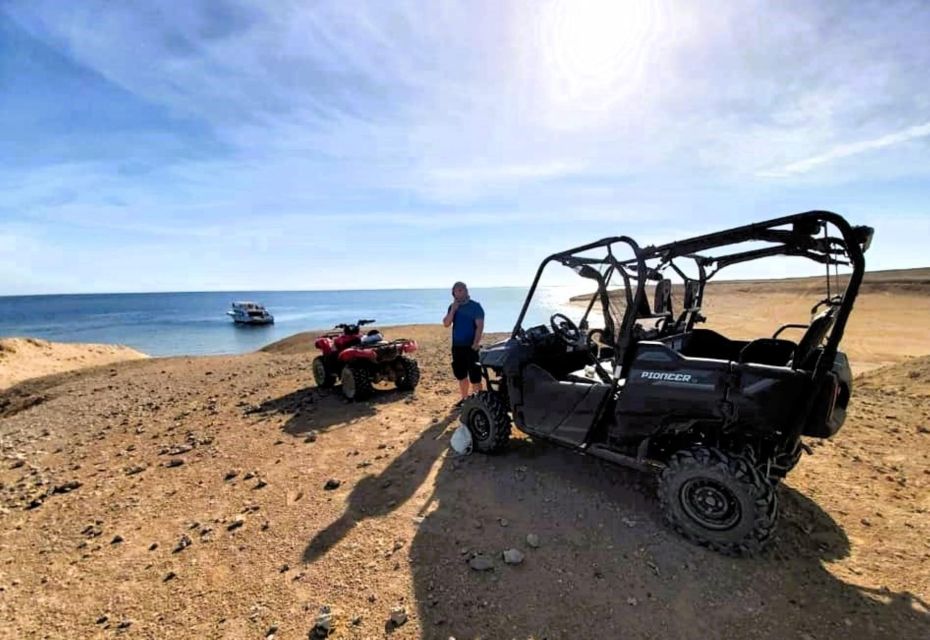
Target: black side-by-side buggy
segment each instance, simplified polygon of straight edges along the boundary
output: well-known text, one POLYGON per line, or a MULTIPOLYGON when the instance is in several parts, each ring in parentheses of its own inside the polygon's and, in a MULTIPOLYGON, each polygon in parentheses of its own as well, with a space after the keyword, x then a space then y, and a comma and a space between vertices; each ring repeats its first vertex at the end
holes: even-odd
POLYGON ((489 389, 469 398, 461 411, 478 451, 490 453, 505 447, 513 424, 534 438, 551 441, 616 463, 660 471, 659 497, 669 524, 686 537, 724 553, 749 554, 760 550, 772 536, 777 517, 776 484, 796 465, 805 446, 801 437, 829 438, 842 426, 851 393, 851 372, 846 356, 838 349, 863 277, 864 257, 874 230, 853 226, 834 212, 811 211, 657 246, 641 247, 629 237, 611 237, 547 257, 540 267, 510 338, 481 351, 480 360, 489 389), (772 335, 751 340, 735 340, 697 325, 705 320, 702 309, 706 283, 725 267, 776 256, 797 256, 826 266, 828 294, 813 307, 809 323, 779 326, 772 335), (545 267, 553 263, 565 265, 596 285, 596 291, 577 323, 564 314, 553 315, 549 326, 522 327, 545 267), (844 290, 838 290, 841 278, 829 276, 840 264, 848 268, 844 290), (676 276, 681 308, 674 311, 670 274, 676 276), (653 288, 650 306, 647 284, 653 288))

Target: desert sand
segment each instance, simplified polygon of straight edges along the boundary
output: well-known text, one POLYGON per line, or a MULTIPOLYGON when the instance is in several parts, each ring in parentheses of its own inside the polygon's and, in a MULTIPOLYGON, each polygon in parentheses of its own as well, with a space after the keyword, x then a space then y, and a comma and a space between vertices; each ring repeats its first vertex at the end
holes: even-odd
MULTIPOLYGON (((847 345, 857 376, 848 423, 833 440, 818 442, 778 491, 782 516, 773 546, 761 557, 732 560, 688 543, 663 526, 652 478, 518 436, 504 455, 454 457, 447 446, 457 419, 446 332, 436 325, 385 328, 388 337, 413 337, 420 342, 421 385, 411 394, 384 387, 368 402, 346 403, 336 390, 315 389, 310 371, 313 334, 301 334, 256 353, 233 357, 165 358, 129 361, 22 382, 0 394, 0 637, 307 638, 323 606, 331 607, 334 638, 804 638, 930 638, 930 355, 927 296, 921 291, 866 293, 849 330, 847 345), (505 565, 500 553, 514 547, 526 556, 519 566, 505 565), (491 559, 490 571, 474 571, 467 562, 477 553, 491 559), (538 549, 527 545, 528 534, 538 535, 538 549)), ((752 290, 712 303, 745 311, 745 322, 774 324, 796 294, 752 290)))
POLYGON ((105 365, 121 361, 145 358, 144 354, 125 346, 113 345, 70 343, 55 343, 33 338, 2 338, 0 342, 0 390, 27 379, 88 367, 105 365))

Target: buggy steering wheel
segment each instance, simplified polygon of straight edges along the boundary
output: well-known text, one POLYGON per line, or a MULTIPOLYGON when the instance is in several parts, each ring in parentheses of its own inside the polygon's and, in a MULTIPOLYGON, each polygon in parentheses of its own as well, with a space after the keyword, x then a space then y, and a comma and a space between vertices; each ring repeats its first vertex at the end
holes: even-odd
POLYGON ((574 346, 578 344, 582 336, 581 331, 573 321, 565 315, 560 313, 556 313, 551 316, 550 321, 554 334, 569 346, 574 346))

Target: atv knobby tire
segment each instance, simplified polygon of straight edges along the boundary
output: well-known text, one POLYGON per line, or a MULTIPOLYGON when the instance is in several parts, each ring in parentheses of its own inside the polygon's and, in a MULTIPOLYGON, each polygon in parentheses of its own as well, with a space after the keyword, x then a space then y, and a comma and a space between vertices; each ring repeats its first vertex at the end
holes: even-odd
POLYGON ((494 453, 504 449, 510 437, 512 425, 507 412, 507 407, 496 393, 488 391, 481 391, 470 396, 464 401, 461 412, 461 421, 468 427, 472 437, 474 449, 484 453, 494 453))
POLYGON ((312 363, 312 370, 315 382, 318 388, 330 388, 336 383, 336 376, 327 370, 323 357, 317 356, 312 363))
POLYGON ((343 368, 341 379, 342 394, 349 400, 365 400, 371 396, 373 392, 373 386, 371 374, 365 368, 353 365, 348 365, 343 368))
POLYGON ((399 370, 395 382, 397 389, 404 391, 410 391, 415 389, 420 379, 420 372, 417 361, 408 357, 404 356, 399 359, 398 368, 399 370))
POLYGON ((777 506, 775 486, 759 473, 748 457, 728 454, 714 448, 698 447, 675 453, 661 475, 658 494, 667 521, 672 528, 691 541, 728 555, 752 555, 762 550, 772 537, 777 519, 777 506))

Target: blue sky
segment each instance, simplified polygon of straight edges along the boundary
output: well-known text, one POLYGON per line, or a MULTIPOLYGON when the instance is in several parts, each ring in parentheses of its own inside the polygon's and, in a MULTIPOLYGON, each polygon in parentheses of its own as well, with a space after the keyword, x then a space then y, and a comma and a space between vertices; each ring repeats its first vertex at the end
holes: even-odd
POLYGON ((869 269, 930 266, 930 4, 923 2, 709 2, 560 0, 519 2, 218 0, 182 2, 0 0, 0 294, 111 291, 429 287, 463 279, 475 285, 525 285, 544 255, 599 237, 623 233, 648 244, 816 207, 830 209, 877 228, 869 269))

